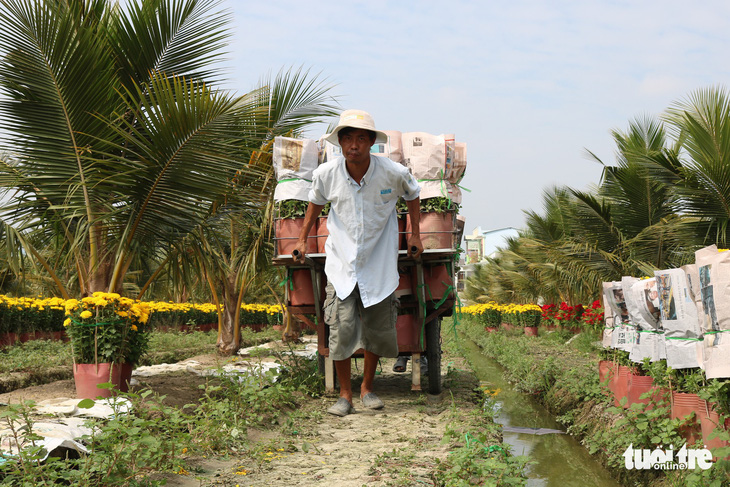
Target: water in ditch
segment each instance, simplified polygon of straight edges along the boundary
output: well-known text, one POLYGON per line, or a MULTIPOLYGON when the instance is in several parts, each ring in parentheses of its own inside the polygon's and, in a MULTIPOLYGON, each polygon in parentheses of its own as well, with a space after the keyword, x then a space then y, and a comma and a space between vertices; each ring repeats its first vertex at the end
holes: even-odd
POLYGON ((513 454, 527 456, 533 463, 526 468, 529 487, 620 487, 619 483, 612 479, 608 471, 582 447, 577 440, 568 434, 546 433, 546 430, 565 430, 564 426, 557 422, 547 410, 530 396, 517 391, 503 378, 501 365, 482 354, 478 346, 472 341, 462 336, 462 348, 476 375, 485 386, 493 390, 501 389, 496 398, 500 410, 495 420, 504 426, 504 443, 510 446, 513 454))

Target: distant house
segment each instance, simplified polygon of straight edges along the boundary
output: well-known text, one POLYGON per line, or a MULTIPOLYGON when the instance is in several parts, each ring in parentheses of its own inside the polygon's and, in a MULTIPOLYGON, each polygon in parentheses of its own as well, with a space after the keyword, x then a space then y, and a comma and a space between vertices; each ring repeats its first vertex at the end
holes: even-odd
POLYGON ((499 247, 504 247, 506 242, 506 237, 518 237, 518 230, 512 227, 508 227, 485 231, 480 227, 476 227, 471 235, 464 235, 466 253, 465 260, 457 277, 457 290, 462 291, 464 287, 465 280, 473 274, 475 266, 480 262, 486 260, 487 257, 493 257, 499 247))

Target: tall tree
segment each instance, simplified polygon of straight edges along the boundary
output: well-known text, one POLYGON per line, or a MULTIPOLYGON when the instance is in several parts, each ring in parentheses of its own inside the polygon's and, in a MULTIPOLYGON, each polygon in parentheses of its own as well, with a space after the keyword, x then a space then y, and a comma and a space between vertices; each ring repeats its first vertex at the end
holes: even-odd
POLYGON ((261 201, 270 182, 271 167, 247 163, 276 132, 302 126, 332 112, 332 106, 320 81, 299 73, 284 72, 279 77, 300 90, 278 93, 266 84, 240 97, 215 88, 222 74, 218 66, 227 39, 230 16, 213 0, 136 0, 125 9, 104 0, 7 0, 0 5, 0 88, 5 96, 0 102, 0 125, 10 136, 3 141, 5 151, 13 156, 0 160, 0 187, 6 188, 0 215, 16 238, 50 276, 61 295, 123 290, 132 270, 147 269, 147 275, 137 279, 143 290, 159 270, 156 265, 169 261, 213 214, 234 201, 261 201), (58 241, 53 259, 43 249, 58 241), (75 269, 71 278, 64 277, 68 268, 75 269))

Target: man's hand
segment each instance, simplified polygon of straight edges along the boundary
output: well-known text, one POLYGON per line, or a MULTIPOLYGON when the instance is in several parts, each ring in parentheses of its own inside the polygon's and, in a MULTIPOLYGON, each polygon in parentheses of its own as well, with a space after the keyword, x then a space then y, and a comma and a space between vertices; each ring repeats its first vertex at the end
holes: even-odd
POLYGON ((408 247, 407 251, 408 255, 416 259, 419 258, 423 251, 423 246, 419 235, 411 235, 408 239, 408 247), (417 249, 414 251, 413 249, 417 249))
POLYGON ((295 262, 304 263, 305 261, 305 256, 307 244, 306 240, 302 241, 303 240, 298 240, 295 248, 292 252, 292 257, 295 262))

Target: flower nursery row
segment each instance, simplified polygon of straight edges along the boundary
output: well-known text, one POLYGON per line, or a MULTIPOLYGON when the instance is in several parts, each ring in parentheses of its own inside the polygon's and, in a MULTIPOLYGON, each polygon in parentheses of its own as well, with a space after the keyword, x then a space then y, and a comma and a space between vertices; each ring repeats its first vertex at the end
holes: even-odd
MULTIPOLYGON (((48 298, 12 297, 0 294, 0 335, 13 334, 20 336, 25 334, 61 332, 64 328, 65 312, 69 304, 79 303, 79 300, 66 300, 59 298, 48 298)), ((211 303, 142 302, 129 300, 143 306, 148 316, 145 320, 148 329, 178 328, 182 326, 195 327, 206 324, 217 323, 216 305, 211 303)), ((263 304, 241 304, 240 325, 278 324, 282 322, 282 311, 280 306, 263 304)), ((113 293, 94 293, 96 295, 81 299, 102 305, 110 297, 124 299, 113 293)))
POLYGON ((488 328, 493 329, 504 325, 530 328, 534 328, 541 324, 549 327, 560 326, 570 329, 598 329, 603 327, 603 309, 598 299, 588 306, 579 305, 571 306, 564 302, 559 304, 548 304, 540 306, 536 304, 526 304, 522 305, 512 304, 503 305, 493 302, 472 305, 460 308, 462 315, 474 319, 488 328))

